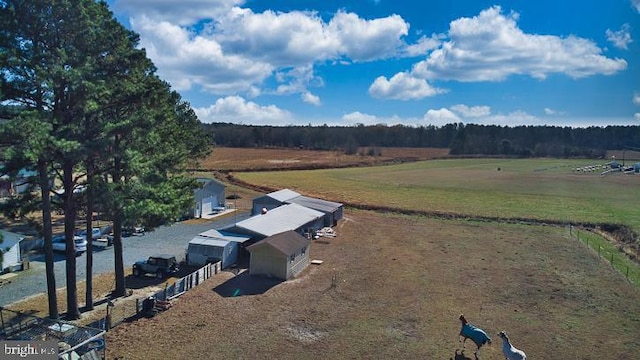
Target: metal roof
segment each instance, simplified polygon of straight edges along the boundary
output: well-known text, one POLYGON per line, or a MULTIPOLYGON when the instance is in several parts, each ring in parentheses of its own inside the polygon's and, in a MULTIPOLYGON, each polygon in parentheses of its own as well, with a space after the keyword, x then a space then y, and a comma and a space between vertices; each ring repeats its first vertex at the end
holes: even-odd
POLYGON ((270 236, 246 248, 250 251, 255 248, 265 246, 270 246, 287 256, 295 254, 301 249, 309 245, 311 241, 293 231, 288 231, 270 236))
POLYGON ((302 195, 290 189, 283 189, 281 190, 269 193, 266 196, 270 197, 277 200, 281 202, 285 202, 291 199, 302 195))
POLYGON ((324 216, 325 215, 321 212, 296 204, 287 204, 273 209, 264 214, 256 215, 237 223, 236 226, 254 233, 269 236, 291 230, 295 230, 324 216))
POLYGON ((2 235, 2 240, 0 243, 0 249, 10 248, 24 239, 24 236, 21 235, 16 233, 9 232, 4 230, 0 230, 0 232, 2 235))
POLYGON ((223 247, 227 247, 225 246, 232 242, 231 241, 223 240, 222 239, 210 238, 200 236, 196 236, 196 237, 189 241, 189 244, 205 245, 210 246, 223 247))
POLYGON ((246 235, 238 234, 230 232, 213 229, 211 229, 204 232, 197 234, 201 237, 211 238, 216 239, 241 243, 251 239, 251 237, 246 235))
POLYGON ((329 213, 334 211, 338 209, 343 206, 343 204, 305 196, 299 196, 286 201, 289 203, 292 203, 304 206, 313 209, 329 213))

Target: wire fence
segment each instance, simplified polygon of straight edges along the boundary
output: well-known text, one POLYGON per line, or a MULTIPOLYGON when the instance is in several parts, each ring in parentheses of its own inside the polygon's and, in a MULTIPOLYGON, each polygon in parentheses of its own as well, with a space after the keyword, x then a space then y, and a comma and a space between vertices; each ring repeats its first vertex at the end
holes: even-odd
POLYGON ((636 248, 636 254, 629 255, 622 248, 617 246, 601 236, 593 232, 585 230, 582 231, 575 227, 570 225, 569 230, 570 236, 578 240, 590 249, 601 259, 605 261, 618 272, 630 283, 636 286, 640 287, 640 265, 633 260, 632 257, 638 258, 638 252, 640 249, 636 248))

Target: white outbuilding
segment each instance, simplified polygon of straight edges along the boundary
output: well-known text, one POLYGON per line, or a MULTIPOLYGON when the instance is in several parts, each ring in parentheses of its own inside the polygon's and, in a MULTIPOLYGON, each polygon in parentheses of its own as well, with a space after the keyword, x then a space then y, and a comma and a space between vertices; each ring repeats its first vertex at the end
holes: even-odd
POLYGON ((241 253, 241 244, 249 240, 251 236, 242 235, 213 229, 201 233, 189 241, 186 256, 187 264, 193 266, 202 266, 209 263, 221 262, 221 268, 224 269, 232 265, 237 262, 241 253))
POLYGON ((0 269, 0 273, 3 273, 7 271, 12 271, 20 267, 22 263, 22 259, 20 247, 20 243, 24 238, 22 235, 2 230, 0 230, 0 234, 2 235, 2 240, 0 243, 0 251, 2 254, 2 261, 0 269))
POLYGON ((199 178, 197 180, 200 186, 194 192, 195 201, 193 211, 193 217, 198 218, 202 218, 225 209, 225 185, 215 179, 207 178, 199 178))
POLYGON ((256 215, 266 211, 270 211, 284 205, 291 204, 296 204, 324 213, 323 226, 334 227, 343 216, 343 204, 315 198, 304 196, 290 189, 283 189, 278 191, 272 192, 253 199, 252 208, 252 215, 256 215))

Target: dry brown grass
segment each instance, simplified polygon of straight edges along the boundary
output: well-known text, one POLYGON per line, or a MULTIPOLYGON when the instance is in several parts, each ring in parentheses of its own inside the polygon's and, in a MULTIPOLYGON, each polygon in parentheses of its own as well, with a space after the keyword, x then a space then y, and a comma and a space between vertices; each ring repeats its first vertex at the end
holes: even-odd
MULTIPOLYGON (((452 359, 458 346, 459 314, 464 312, 470 321, 488 330, 496 342, 481 349, 480 359, 503 359, 497 332, 506 329, 514 343, 533 359, 636 359, 640 340, 640 292, 590 251, 561 229, 552 227, 442 220, 347 210, 347 219, 339 224, 337 238, 316 240, 310 249, 311 258, 325 260, 323 265, 310 267, 298 279, 273 286, 263 293, 247 295, 246 275, 235 276, 227 272, 219 274, 174 301, 174 307, 154 317, 120 325, 107 334, 108 359, 143 359, 156 358, 179 359, 273 359, 452 359), (229 290, 238 291, 240 296, 226 296, 229 290)), ((283 153, 251 149, 233 149, 225 156, 216 148, 209 163, 216 169, 259 168, 272 163, 267 160, 283 160, 278 164, 295 163, 294 149, 283 153)), ((473 358, 473 345, 468 342, 466 356, 457 356, 457 360, 473 358)), ((113 284, 108 275, 104 284, 113 284)))
MULTIPOLYGON (((312 258, 325 260, 323 265, 310 267, 299 279, 275 285, 262 294, 244 295, 248 289, 230 272, 219 274, 176 300, 173 307, 153 318, 122 325, 108 333, 108 359, 193 358, 224 359, 232 358, 293 359, 451 359, 458 347, 459 313, 465 313, 470 321, 484 328, 494 337, 495 343, 482 349, 481 359, 502 359, 497 331, 507 330, 515 344, 526 351, 531 359, 611 359, 634 358, 640 344, 638 291, 562 229, 547 227, 436 220, 417 217, 386 215, 369 212, 347 211, 347 219, 337 228, 338 238, 313 242, 310 253, 312 258), (220 289, 237 290, 241 296, 226 297, 220 289)), ((473 346, 467 343, 467 357, 471 359, 473 346)))
POLYGON ((356 155, 345 155, 343 151, 321 151, 297 149, 251 148, 235 148, 215 147, 207 159, 201 160, 199 165, 201 169, 219 171, 262 170, 337 167, 379 164, 396 161, 424 160, 447 157, 449 149, 431 148, 380 148, 381 156, 374 156, 358 155, 362 153, 367 154, 367 149, 363 148, 356 155))

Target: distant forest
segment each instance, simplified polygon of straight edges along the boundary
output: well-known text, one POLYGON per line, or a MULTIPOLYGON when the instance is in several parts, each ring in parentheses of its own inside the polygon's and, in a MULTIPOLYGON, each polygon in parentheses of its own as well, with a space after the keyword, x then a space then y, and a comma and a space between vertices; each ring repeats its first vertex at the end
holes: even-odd
POLYGON ((336 126, 261 126, 224 123, 203 124, 207 130, 213 132, 216 145, 228 147, 294 147, 318 150, 341 150, 348 154, 355 154, 360 147, 426 147, 449 148, 452 155, 495 155, 525 157, 577 157, 600 158, 605 156, 607 150, 640 149, 640 126, 614 126, 579 128, 548 126, 519 126, 513 127, 489 125, 459 124, 448 124, 441 127, 429 126, 416 127, 399 125, 393 126, 380 125, 336 126))

